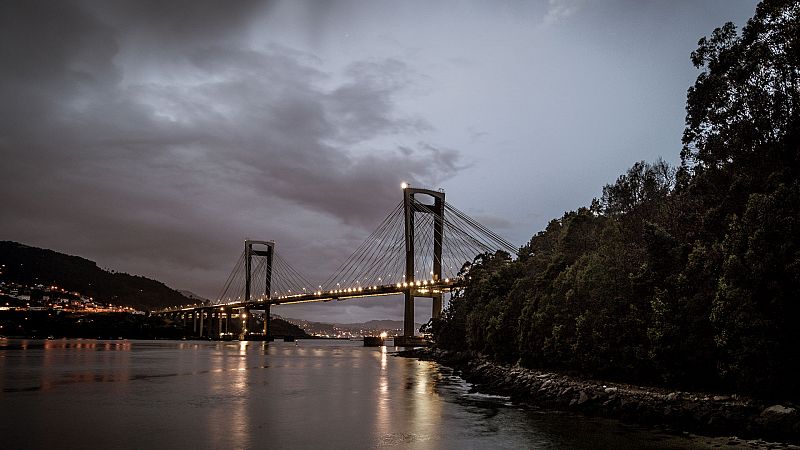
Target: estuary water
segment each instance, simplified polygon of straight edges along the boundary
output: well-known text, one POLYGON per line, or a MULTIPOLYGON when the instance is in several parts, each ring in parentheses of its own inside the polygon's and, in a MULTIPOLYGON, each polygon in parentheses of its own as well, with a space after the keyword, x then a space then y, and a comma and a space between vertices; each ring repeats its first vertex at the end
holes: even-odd
POLYGON ((510 403, 507 398, 477 394, 449 369, 432 362, 392 356, 393 347, 364 348, 359 341, 302 340, 295 343, 170 341, 34 340, 0 340, 0 448, 16 449, 61 448, 194 448, 323 448, 327 449, 390 448, 439 449, 494 448, 698 448, 715 442, 569 414, 535 410, 510 403))

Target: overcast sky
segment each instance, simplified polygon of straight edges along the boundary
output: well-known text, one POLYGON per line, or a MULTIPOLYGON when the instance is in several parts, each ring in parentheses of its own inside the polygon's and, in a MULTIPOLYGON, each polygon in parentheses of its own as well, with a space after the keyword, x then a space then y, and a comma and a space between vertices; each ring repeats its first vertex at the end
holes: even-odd
MULTIPOLYGON (((147 276, 206 297, 216 296, 241 252, 244 238, 275 240, 280 255, 311 280, 325 280, 401 199, 400 182, 446 190, 448 201, 520 246, 562 212, 587 205, 634 162, 660 157, 677 164, 684 119, 685 92, 697 75, 688 58, 698 39, 729 20, 741 27, 754 12, 754 0, 688 1, 329 1, 59 1, 7 0, 0 3, 0 199, 2 206, 0 238, 86 257, 106 268, 147 276)), ((339 322, 402 317, 402 299, 381 298, 275 308, 282 316, 339 322)), ((428 320, 430 301, 419 301, 418 323, 428 320)))

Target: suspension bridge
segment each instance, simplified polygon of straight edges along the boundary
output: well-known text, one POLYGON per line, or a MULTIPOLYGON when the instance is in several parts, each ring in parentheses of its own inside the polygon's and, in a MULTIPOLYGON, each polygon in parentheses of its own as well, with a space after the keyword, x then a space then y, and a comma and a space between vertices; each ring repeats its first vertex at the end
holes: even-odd
POLYGON ((516 256, 518 248, 447 202, 443 191, 409 187, 403 183, 403 198, 376 228, 324 283, 313 283, 290 265, 277 251, 274 241, 246 240, 244 249, 216 299, 209 304, 178 306, 151 312, 155 315, 182 322, 186 329, 191 321, 195 337, 254 339, 267 339, 271 337, 269 316, 271 306, 309 302, 339 301, 348 299, 403 294, 405 299, 403 338, 414 340, 414 298, 432 298, 432 318, 441 317, 443 295, 462 285, 467 272, 462 269, 479 254, 501 250, 516 256))

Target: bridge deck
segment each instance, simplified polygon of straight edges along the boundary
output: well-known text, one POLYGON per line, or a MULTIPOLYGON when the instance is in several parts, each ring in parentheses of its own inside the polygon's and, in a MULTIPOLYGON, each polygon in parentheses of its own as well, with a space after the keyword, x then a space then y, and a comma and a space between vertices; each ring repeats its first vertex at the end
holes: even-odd
POLYGON ((323 291, 281 296, 264 300, 238 301, 208 305, 189 305, 156 310, 152 313, 161 313, 212 308, 253 308, 258 309, 259 306, 291 304, 314 302, 338 301, 355 298, 374 297, 401 294, 411 290, 415 297, 426 297, 458 287, 461 283, 462 279, 447 279, 437 282, 428 280, 411 283, 369 286, 363 287, 323 291))

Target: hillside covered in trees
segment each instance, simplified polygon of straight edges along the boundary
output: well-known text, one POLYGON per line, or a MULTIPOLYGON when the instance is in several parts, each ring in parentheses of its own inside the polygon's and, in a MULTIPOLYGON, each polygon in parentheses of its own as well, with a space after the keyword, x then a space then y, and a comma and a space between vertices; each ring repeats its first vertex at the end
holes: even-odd
POLYGON ((0 241, 0 263, 5 264, 1 280, 30 285, 41 284, 47 286, 54 285, 92 297, 101 302, 133 307, 144 310, 195 302, 175 290, 168 287, 162 283, 148 278, 104 270, 98 267, 95 262, 80 257, 68 255, 50 250, 33 247, 10 241, 0 241))
POLYGON ((503 362, 518 362, 527 367, 565 370, 602 378, 694 388, 729 389, 760 396, 800 399, 800 119, 800 2, 779 0, 762 2, 740 34, 730 22, 700 41, 690 60, 702 72, 688 92, 680 167, 673 168, 662 161, 636 163, 614 183, 603 187, 602 197, 551 222, 525 245, 516 261, 502 253, 482 255, 464 269, 469 279, 466 288, 454 296, 441 321, 431 323, 439 347, 477 350, 503 362))

